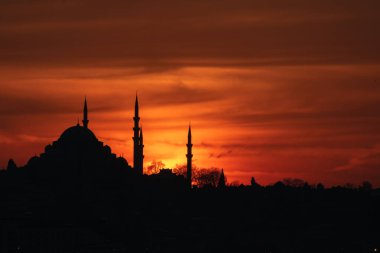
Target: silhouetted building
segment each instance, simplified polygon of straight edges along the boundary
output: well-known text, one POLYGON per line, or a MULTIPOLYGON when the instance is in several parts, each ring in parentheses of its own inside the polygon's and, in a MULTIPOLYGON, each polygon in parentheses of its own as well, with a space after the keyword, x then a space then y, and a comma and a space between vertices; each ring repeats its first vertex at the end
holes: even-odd
POLYGON ((17 166, 13 159, 11 159, 8 161, 7 170, 12 170, 17 168, 17 166))
POLYGON ((251 180, 251 187, 254 189, 260 188, 261 187, 256 181, 254 177, 252 177, 251 180))
POLYGON ((226 179, 224 174, 224 170, 222 168, 221 174, 219 178, 219 181, 217 187, 220 188, 225 188, 226 186, 226 179))
POLYGON ((134 143, 134 155, 133 153, 134 165, 133 163, 134 168, 139 174, 143 174, 143 161, 144 157, 143 152, 144 145, 143 144, 143 138, 142 129, 140 128, 139 121, 140 121, 139 112, 138 98, 136 94, 135 107, 135 115, 133 119, 134 121, 134 129, 133 127, 134 133, 133 141, 134 143))
MULTIPOLYGON (((186 189, 186 182, 184 176, 174 174, 172 170, 171 169, 167 169, 163 168, 165 169, 160 169, 159 173, 150 175, 149 177, 149 181, 151 185, 154 189, 155 193, 158 193, 166 190, 167 194, 171 193, 175 190, 178 194, 186 189)), ((169 197, 171 196, 161 196, 160 199, 169 197)))
POLYGON ((38 181, 57 185, 62 184, 66 189, 68 185, 81 185, 85 182, 89 182, 92 180, 114 180, 111 178, 117 178, 117 174, 125 172, 128 173, 132 171, 126 160, 113 154, 110 147, 102 143, 88 127, 88 117, 87 102, 85 99, 83 113, 83 126, 77 125, 70 127, 63 132, 57 141, 45 147, 45 152, 38 156, 32 157, 28 162, 27 167, 33 177, 38 181))
POLYGON ((189 125, 188 135, 187 152, 186 156, 187 158, 187 182, 188 188, 191 188, 192 182, 192 159, 193 155, 192 152, 192 146, 193 146, 191 138, 192 138, 191 133, 191 126, 189 125))

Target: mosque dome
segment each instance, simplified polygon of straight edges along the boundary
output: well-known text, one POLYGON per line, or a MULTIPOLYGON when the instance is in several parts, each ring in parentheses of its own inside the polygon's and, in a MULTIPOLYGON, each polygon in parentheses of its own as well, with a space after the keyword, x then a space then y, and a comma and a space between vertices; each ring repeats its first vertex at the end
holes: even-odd
POLYGON ((129 173, 131 169, 126 160, 122 158, 118 158, 112 152, 110 147, 102 143, 88 127, 89 122, 87 112, 87 104, 85 99, 83 114, 83 125, 78 124, 70 127, 63 131, 59 138, 51 144, 47 145, 44 152, 38 157, 31 158, 27 165, 30 169, 34 179, 44 184, 47 182, 64 190, 72 189, 83 184, 90 184, 93 182, 109 182, 115 180, 124 173, 129 173))
POLYGON ((75 142, 76 143, 94 143, 99 141, 91 130, 78 124, 78 125, 69 128, 64 131, 60 137, 58 141, 60 142, 69 143, 75 142))

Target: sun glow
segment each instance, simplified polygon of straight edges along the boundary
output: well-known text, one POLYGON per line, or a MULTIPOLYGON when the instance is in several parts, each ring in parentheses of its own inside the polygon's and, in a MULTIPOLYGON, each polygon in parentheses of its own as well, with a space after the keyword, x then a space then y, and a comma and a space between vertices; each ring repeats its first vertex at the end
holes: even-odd
MULTIPOLYGON (((358 125, 341 123, 350 119, 339 116, 342 112, 336 112, 338 117, 331 117, 327 108, 344 108, 335 98, 337 94, 349 100, 352 105, 367 103, 362 99, 377 100, 375 93, 363 89, 361 99, 352 95, 358 92, 350 89, 343 91, 339 84, 331 86, 327 92, 311 85, 303 88, 311 78, 316 84, 331 76, 331 80, 349 79, 339 74, 346 68, 356 78, 365 72, 367 76, 376 76, 378 68, 326 67, 322 68, 317 66, 300 69, 295 67, 227 68, 190 67, 147 73, 135 68, 55 68, 43 69, 31 68, 24 70, 0 68, 3 81, 3 102, 15 105, 2 115, 3 127, 0 131, 1 143, 7 145, 0 158, 0 163, 3 168, 11 156, 20 165, 26 162, 30 156, 41 153, 46 145, 56 139, 64 129, 75 124, 81 116, 82 102, 85 94, 88 98, 90 127, 101 141, 110 146, 115 154, 124 156, 131 165, 133 161, 132 137, 134 100, 136 89, 139 94, 141 124, 144 130, 145 157, 144 166, 148 166, 154 161, 161 161, 168 169, 186 163, 187 128, 191 120, 193 131, 193 162, 195 166, 224 168, 229 180, 249 183, 251 176, 256 176, 261 183, 270 183, 285 177, 300 177, 312 182, 325 181, 336 183, 332 178, 339 178, 354 182, 351 175, 337 177, 330 174, 348 172, 331 172, 331 168, 343 165, 349 168, 365 163, 363 159, 370 150, 360 150, 368 147, 366 133, 371 134, 376 127, 372 124, 358 125), (350 164, 353 154, 357 154, 356 163, 350 164), (344 132, 356 132, 347 137, 344 132), (318 172, 321 168, 326 168, 324 173, 318 172), (323 80, 313 79, 320 75, 323 80), (363 127, 368 130, 358 132, 363 127)), ((362 175, 371 175, 369 170, 362 175)))

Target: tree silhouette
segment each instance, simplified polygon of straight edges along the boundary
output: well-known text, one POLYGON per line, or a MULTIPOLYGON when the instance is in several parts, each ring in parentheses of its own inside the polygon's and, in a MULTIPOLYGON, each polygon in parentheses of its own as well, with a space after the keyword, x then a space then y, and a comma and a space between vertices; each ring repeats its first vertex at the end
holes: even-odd
POLYGON ((146 167, 146 174, 150 175, 159 173, 161 169, 162 169, 166 166, 165 165, 162 161, 156 161, 154 159, 148 167, 146 167))
POLYGON ((282 180, 283 184, 286 186, 298 188, 299 187, 304 187, 307 183, 307 182, 301 179, 295 178, 286 178, 282 180))
POLYGON ((361 185, 359 187, 360 190, 365 191, 367 192, 372 190, 373 188, 372 184, 370 183, 372 182, 367 181, 363 181, 361 185))
MULTIPOLYGON (((186 179, 187 175, 187 165, 185 164, 176 164, 176 166, 173 170, 173 173, 177 174, 175 175, 180 175, 185 177, 186 179)), ((193 166, 192 170, 194 171, 196 168, 193 166)))
POLYGON ((317 190, 321 191, 325 189, 324 185, 322 183, 318 183, 316 187, 317 190))
POLYGON ((196 169, 193 174, 194 181, 197 186, 200 187, 208 186, 215 187, 217 186, 218 180, 220 176, 220 170, 216 168, 211 168, 205 169, 207 168, 204 168, 200 169, 196 169))

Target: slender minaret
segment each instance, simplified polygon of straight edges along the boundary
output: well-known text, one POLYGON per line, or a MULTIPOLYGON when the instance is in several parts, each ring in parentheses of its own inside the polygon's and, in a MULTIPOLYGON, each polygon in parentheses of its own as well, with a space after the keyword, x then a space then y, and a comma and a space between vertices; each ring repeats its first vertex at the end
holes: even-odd
POLYGON ((186 156, 187 158, 187 186, 190 190, 191 189, 192 181, 192 159, 193 155, 192 152, 192 145, 193 147, 191 136, 191 126, 189 125, 188 135, 187 152, 186 156))
POLYGON ((224 170, 222 169, 221 173, 217 187, 218 188, 225 188, 226 186, 226 179, 224 174, 224 170))
POLYGON ((141 166, 141 174, 143 174, 143 165, 144 155, 143 151, 144 147, 143 140, 143 132, 142 127, 141 125, 140 132, 140 138, 139 136, 140 142, 140 151, 139 155, 140 161, 139 165, 141 166))
POLYGON ((83 121, 83 126, 84 128, 88 128, 88 122, 89 124, 88 115, 87 105, 86 96, 85 98, 84 105, 83 114, 83 118, 82 123, 83 121))
POLYGON ((134 129, 133 127, 134 135, 133 139, 134 145, 134 158, 133 156, 134 161, 133 166, 134 164, 134 168, 138 173, 142 174, 141 156, 140 147, 140 139, 139 135, 140 131, 139 123, 140 119, 139 115, 139 111, 138 98, 136 93, 135 108, 135 115, 133 119, 134 121, 134 129))

